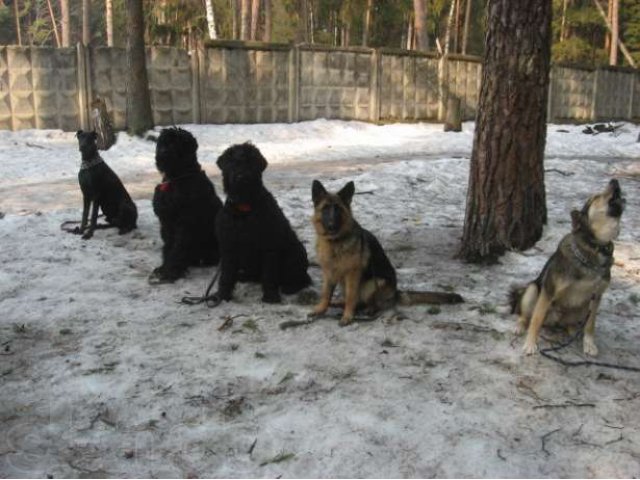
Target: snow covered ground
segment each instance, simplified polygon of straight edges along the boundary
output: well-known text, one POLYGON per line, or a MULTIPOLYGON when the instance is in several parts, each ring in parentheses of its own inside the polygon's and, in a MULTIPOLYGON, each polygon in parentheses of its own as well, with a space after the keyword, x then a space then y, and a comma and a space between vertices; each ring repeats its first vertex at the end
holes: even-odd
MULTIPOLYGON (((282 332, 277 325, 286 320, 304 320, 321 279, 318 267, 310 268, 315 286, 277 306, 261 305, 259 286, 239 285, 234 300, 215 309, 178 304, 180 297, 202 293, 214 269, 196 269, 174 285, 150 286, 145 279, 160 260, 159 227, 148 200, 158 179, 153 160, 154 143, 120 134, 117 145, 103 155, 136 199, 140 211, 139 230, 121 237, 111 230, 99 231, 89 242, 59 231, 61 221, 80 218, 81 198, 76 177, 80 159, 74 134, 57 131, 0 132, 0 383, 0 477, 634 477, 640 472, 640 374, 596 367, 565 368, 542 357, 521 357, 522 339, 513 337, 514 318, 507 312, 506 293, 511 285, 532 280, 570 226, 569 212, 616 176, 628 199, 610 287, 601 305, 596 338, 601 361, 640 366, 640 244, 640 146, 637 126, 628 125, 618 134, 583 135, 580 126, 549 125, 545 167, 549 221, 541 241, 528 252, 507 254, 497 266, 485 267, 463 264, 453 258, 461 235, 474 124, 466 122, 463 133, 443 133, 441 124, 381 125, 323 120, 289 125, 187 125, 200 142, 199 158, 222 196, 216 157, 230 144, 251 139, 271 162, 264 178, 315 260, 309 185, 317 177, 333 190, 355 180, 354 214, 365 227, 375 232, 397 268, 401 287, 416 289, 452 289, 463 295, 467 303, 437 309, 424 306, 387 311, 375 321, 339 328, 336 317, 282 332)), ((582 350, 572 345, 562 355, 575 360, 582 350)), ((544 332, 545 338, 562 338, 561 334, 544 332)))

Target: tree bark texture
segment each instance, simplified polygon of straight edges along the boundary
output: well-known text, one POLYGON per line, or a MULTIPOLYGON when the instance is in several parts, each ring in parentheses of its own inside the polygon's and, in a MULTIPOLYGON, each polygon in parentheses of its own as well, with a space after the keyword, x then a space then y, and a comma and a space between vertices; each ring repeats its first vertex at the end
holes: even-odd
POLYGON ((414 7, 415 37, 415 49, 424 51, 428 50, 427 18, 427 12, 425 0, 413 0, 414 7))
POLYGON ((214 11, 213 7, 212 0, 205 0, 205 6, 206 12, 207 22, 209 37, 212 41, 217 39, 217 35, 214 11))
POLYGON ((260 4, 260 0, 251 0, 251 19, 250 36, 251 40, 257 40, 259 20, 260 4))
POLYGON ((13 8, 15 24, 17 45, 22 46, 22 40, 21 31, 20 18, 19 11, 18 0, 14 0, 13 3, 13 8))
POLYGON ((153 121, 150 98, 148 76, 147 77, 144 34, 143 0, 126 0, 127 26, 127 44, 126 53, 128 70, 127 75, 127 127, 130 133, 140 135, 153 127, 153 121))
POLYGON ((272 15, 271 0, 264 0, 264 32, 263 41, 267 42, 271 42, 272 28, 272 15))
POLYGON ((90 23, 91 13, 91 0, 82 0, 82 42, 84 46, 89 46, 91 41, 91 27, 90 23))
POLYGON ((490 0, 488 6, 488 27, 485 44, 484 64, 471 161, 463 237, 459 257, 472 262, 491 262, 507 250, 523 250, 533 246, 540 237, 547 217, 545 193, 543 160, 546 135, 546 117, 550 61, 552 0, 531 0, 523 3, 510 0, 490 0))
MULTIPOLYGON (((367 0, 363 30, 362 39, 362 46, 365 47, 368 45, 371 27, 371 22, 373 7, 373 0, 367 0)), ((416 1, 418 0, 413 0, 416 1)))
POLYGON ((240 40, 246 41, 250 39, 250 4, 251 0, 241 0, 240 25, 240 40))
POLYGON ((107 46, 111 47, 114 46, 113 27, 113 7, 112 0, 105 0, 105 6, 106 26, 107 46))
POLYGON ((63 47, 70 47, 70 16, 69 5, 68 0, 60 0, 61 18, 61 36, 62 40, 61 42, 63 47))

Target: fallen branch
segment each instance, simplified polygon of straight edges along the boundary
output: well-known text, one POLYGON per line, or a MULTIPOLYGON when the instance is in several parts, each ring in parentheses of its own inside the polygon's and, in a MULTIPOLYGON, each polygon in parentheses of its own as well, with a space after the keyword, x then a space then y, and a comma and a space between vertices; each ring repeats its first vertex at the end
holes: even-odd
POLYGON ((560 428, 553 430, 545 434, 541 437, 541 450, 548 456, 552 455, 551 454, 546 448, 546 442, 549 437, 554 434, 561 430, 561 428, 560 428))
POLYGON ((533 407, 533 409, 556 408, 565 408, 574 407, 578 408, 583 407, 588 407, 595 408, 596 405, 591 403, 579 403, 567 402, 563 404, 549 404, 537 405, 533 407))

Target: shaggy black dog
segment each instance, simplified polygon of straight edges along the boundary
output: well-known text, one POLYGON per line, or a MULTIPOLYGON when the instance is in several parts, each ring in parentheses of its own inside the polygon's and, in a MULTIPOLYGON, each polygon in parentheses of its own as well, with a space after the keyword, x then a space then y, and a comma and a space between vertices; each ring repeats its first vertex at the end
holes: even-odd
POLYGON ((154 270, 149 280, 153 283, 170 283, 183 276, 189 267, 201 265, 205 266, 218 264, 219 259, 218 244, 215 234, 215 219, 222 206, 222 202, 217 195, 213 184, 201 168, 196 155, 198 143, 191 133, 180 128, 167 128, 162 130, 157 140, 156 153, 156 167, 163 176, 163 182, 156 187, 153 199, 153 208, 160 221, 162 239, 164 243, 162 251, 162 265, 154 270))
POLYGON ((79 129, 76 134, 82 158, 78 179, 83 196, 83 209, 81 225, 71 232, 81 234, 83 239, 88 239, 92 237, 95 229, 102 228, 115 227, 119 229, 119 234, 125 234, 136 228, 137 216, 137 209, 133 201, 119 178, 100 156, 96 144, 97 134, 93 132, 85 132, 79 129), (108 226, 97 224, 98 212, 99 208, 104 213, 108 226), (92 204, 91 218, 88 225, 89 210, 92 204))
POLYGON ((280 293, 289 294, 295 293, 312 283, 307 273, 308 263, 306 250, 297 237, 275 199, 262 183, 262 173, 267 166, 267 162, 258 149, 250 143, 230 146, 218 159, 217 164, 223 175, 223 185, 227 198, 225 204, 216 221, 216 228, 221 252, 220 279, 217 297, 221 300, 230 300, 236 281, 261 282, 264 302, 276 303, 281 300, 280 293))

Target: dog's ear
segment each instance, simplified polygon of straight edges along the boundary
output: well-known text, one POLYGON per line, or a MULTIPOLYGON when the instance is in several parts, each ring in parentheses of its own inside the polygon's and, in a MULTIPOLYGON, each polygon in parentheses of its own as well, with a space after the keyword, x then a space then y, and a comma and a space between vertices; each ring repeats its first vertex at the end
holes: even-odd
POLYGON ((81 130, 77 130, 76 134, 76 138, 78 138, 83 132, 83 130, 79 129, 81 130))
POLYGON ((586 218, 588 214, 588 208, 586 212, 583 210, 579 210, 575 209, 571 211, 572 231, 575 232, 583 228, 585 224, 586 218))
POLYGON ((355 186, 353 181, 349 181, 337 194, 346 206, 350 206, 353 196, 355 192, 355 186))
POLYGON ((91 133, 91 137, 93 140, 97 140, 98 136, 97 132, 93 131, 91 133))
POLYGON ((321 182, 317 180, 313 180, 312 185, 312 200, 314 205, 318 205, 328 194, 321 182))
POLYGON ((252 147, 253 147, 254 151, 254 155, 253 155, 260 172, 262 172, 266 169, 268 164, 266 160, 262 154, 259 149, 249 142, 246 143, 252 147))
POLYGON ((224 171, 226 166, 227 166, 231 158, 231 156, 229 152, 229 148, 228 148, 219 156, 216 162, 216 164, 221 171, 224 171))

